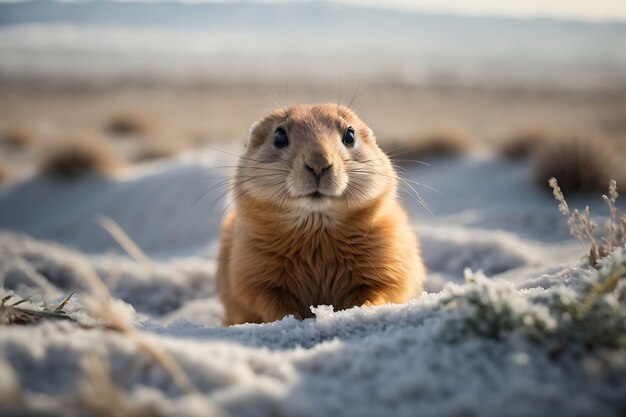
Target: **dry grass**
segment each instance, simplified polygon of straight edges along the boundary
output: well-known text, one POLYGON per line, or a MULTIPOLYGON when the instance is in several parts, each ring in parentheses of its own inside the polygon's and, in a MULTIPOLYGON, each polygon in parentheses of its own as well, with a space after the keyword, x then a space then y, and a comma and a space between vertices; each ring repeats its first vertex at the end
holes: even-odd
POLYGON ((554 139, 554 136, 545 131, 539 130, 526 130, 513 135, 498 146, 497 150, 498 154, 508 159, 517 160, 530 157, 537 153, 545 144, 554 139))
POLYGON ((548 182, 555 198, 559 204, 558 209, 567 219, 571 235, 577 239, 590 265, 594 267, 599 267, 598 261, 606 257, 612 253, 614 249, 626 245, 626 214, 618 215, 616 203, 619 196, 617 189, 617 182, 612 178, 608 183, 608 193, 601 196, 609 208, 609 216, 605 236, 600 239, 594 234, 597 226, 592 220, 590 216, 590 210, 588 205, 581 213, 577 208, 571 211, 566 200, 564 195, 555 178, 550 178, 548 182))
POLYGON ((138 114, 129 112, 125 113, 120 113, 111 117, 104 129, 109 133, 115 136, 128 136, 144 134, 150 130, 150 125, 146 119, 146 118, 138 114))
POLYGON ((429 157, 454 156, 462 155, 467 153, 473 149, 474 143, 469 137, 462 133, 452 130, 439 130, 416 136, 413 140, 404 141, 392 140, 384 142, 383 149, 392 159, 397 156, 401 160, 414 160, 429 157))
POLYGON ((0 135, 0 143, 8 146, 14 149, 22 149, 31 146, 35 141, 35 136, 33 132, 27 128, 19 127, 13 127, 9 128, 0 135))
POLYGON ((123 167, 123 163, 105 142, 92 138, 82 138, 82 140, 74 139, 55 144, 44 151, 39 164, 39 172, 43 175, 61 179, 74 179, 88 175, 96 175, 107 176, 115 174, 123 167))
POLYGON ((56 305, 50 306, 45 303, 42 305, 33 305, 30 299, 19 298, 12 300, 13 296, 9 295, 3 298, 0 302, 0 325, 15 324, 22 325, 33 324, 45 319, 64 320, 72 320, 70 316, 63 310, 74 293, 71 293, 56 305))
POLYGON ((578 193, 603 192, 611 179, 616 178, 621 179, 622 175, 623 163, 611 144, 597 137, 586 135, 580 135, 573 137, 552 140, 540 147, 534 157, 533 164, 534 178, 537 184, 543 188, 551 177, 557 178, 561 189, 567 193, 578 193))
MULTIPOLYGON (((194 384, 175 358, 170 355, 167 350, 155 343, 153 339, 134 327, 131 316, 119 301, 113 298, 108 288, 97 273, 91 269, 87 269, 83 275, 84 281, 89 289, 88 293, 82 294, 83 306, 89 315, 100 320, 100 324, 106 328, 124 335, 134 342, 137 348, 161 366, 165 371, 169 373, 173 380, 184 393, 193 394, 198 392, 194 384)), ((131 241, 133 245, 139 248, 120 227, 121 232, 124 236, 122 240, 127 239, 131 241)))

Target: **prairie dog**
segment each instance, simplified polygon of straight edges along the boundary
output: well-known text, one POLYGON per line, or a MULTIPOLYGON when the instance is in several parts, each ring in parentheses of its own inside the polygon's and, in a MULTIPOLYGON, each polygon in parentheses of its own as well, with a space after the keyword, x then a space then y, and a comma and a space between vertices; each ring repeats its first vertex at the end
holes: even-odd
POLYGON ((234 208, 226 217, 222 227, 218 269, 218 287, 225 309, 224 324, 271 322, 290 314, 301 319, 313 316, 310 306, 331 305, 337 310, 355 306, 405 302, 421 293, 425 272, 417 241, 405 211, 398 201, 396 174, 390 161, 377 145, 372 131, 351 109, 335 104, 295 105, 285 109, 278 109, 257 121, 251 128, 245 155, 240 158, 231 186, 234 208))

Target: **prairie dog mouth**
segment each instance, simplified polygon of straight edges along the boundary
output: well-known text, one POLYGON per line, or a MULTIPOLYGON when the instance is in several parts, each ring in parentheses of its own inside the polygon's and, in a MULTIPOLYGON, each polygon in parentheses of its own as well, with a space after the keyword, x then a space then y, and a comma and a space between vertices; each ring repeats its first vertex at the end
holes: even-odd
POLYGON ((314 192, 306 195, 303 197, 309 198, 315 200, 331 197, 329 196, 328 196, 319 192, 320 191, 316 191, 314 192))

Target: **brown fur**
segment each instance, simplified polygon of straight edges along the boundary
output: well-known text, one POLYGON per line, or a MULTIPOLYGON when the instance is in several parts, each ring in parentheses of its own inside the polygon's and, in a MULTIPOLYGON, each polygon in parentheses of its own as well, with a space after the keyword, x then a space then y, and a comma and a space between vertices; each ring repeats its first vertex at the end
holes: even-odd
POLYGON ((311 106, 297 106, 275 111, 253 126, 246 154, 241 161, 231 185, 236 207, 227 217, 223 225, 218 272, 218 286, 226 311, 225 324, 274 321, 290 314, 300 318, 312 317, 310 307, 325 304, 341 309, 362 305, 379 305, 387 303, 401 303, 420 295, 425 273, 417 242, 405 212, 398 202, 396 194, 396 175, 388 159, 376 144, 371 130, 350 110, 342 106, 327 104, 311 106), (288 132, 289 145, 282 150, 273 146, 273 134, 279 125, 288 132), (352 126, 357 133, 357 146, 347 149, 340 140, 347 126, 352 126), (329 165, 317 181, 304 165, 329 165), (318 199, 308 196, 315 190, 327 196, 318 199))

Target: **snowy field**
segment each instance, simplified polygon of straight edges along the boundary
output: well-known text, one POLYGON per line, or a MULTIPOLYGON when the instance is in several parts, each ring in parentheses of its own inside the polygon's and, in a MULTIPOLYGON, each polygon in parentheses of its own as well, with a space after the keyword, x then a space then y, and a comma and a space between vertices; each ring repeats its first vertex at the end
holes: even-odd
MULTIPOLYGON (((485 153, 430 161, 430 166, 404 166, 404 177, 436 189, 416 187, 432 214, 405 192, 402 196, 414 220, 429 273, 424 295, 408 304, 357 308, 336 312, 329 306, 314 307, 316 318, 302 321, 289 317, 271 324, 220 327, 222 309, 214 286, 219 222, 229 200, 221 197, 230 171, 218 167, 235 164, 235 158, 210 151, 184 154, 168 160, 139 166, 117 179, 85 178, 71 184, 34 176, 0 189, 0 296, 30 297, 34 303, 59 301, 76 290, 65 310, 78 322, 48 320, 32 326, 0 326, 0 412, 12 416, 29 409, 34 415, 305 416, 620 416, 626 414, 626 287, 623 281, 598 295, 593 288, 626 276, 626 249, 617 249, 598 272, 580 261, 582 253, 549 191, 538 189, 532 182, 528 163, 504 161, 485 153), (100 225, 101 215, 114 219, 150 258, 129 257, 100 225), (94 272, 113 297, 103 302, 104 289, 93 279, 94 272)), ((599 195, 587 200, 567 199, 573 208, 590 204, 593 215, 605 215, 608 211, 599 195)))

